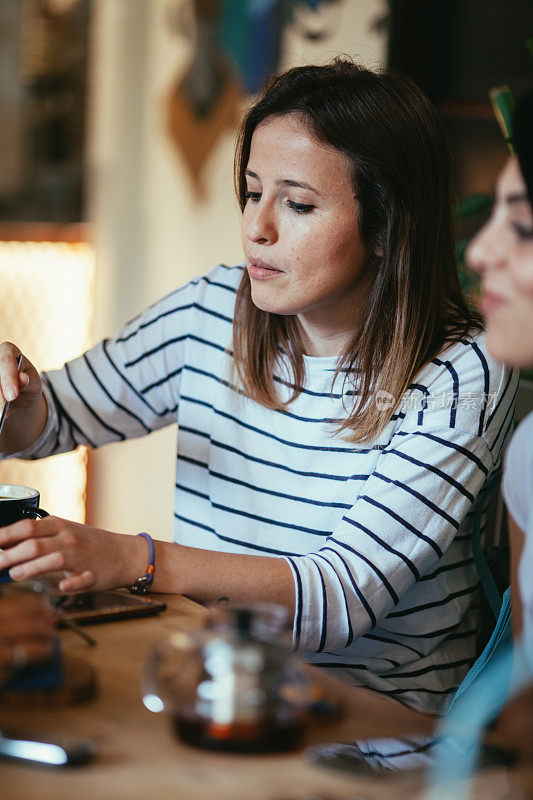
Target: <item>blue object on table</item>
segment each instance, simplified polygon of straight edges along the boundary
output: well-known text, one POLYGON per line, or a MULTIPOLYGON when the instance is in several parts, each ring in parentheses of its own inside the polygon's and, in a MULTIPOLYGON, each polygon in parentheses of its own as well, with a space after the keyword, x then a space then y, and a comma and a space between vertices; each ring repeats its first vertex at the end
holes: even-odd
POLYGON ((15 674, 2 688, 5 691, 13 692, 18 691, 46 690, 59 688, 63 683, 63 667, 60 640, 56 637, 54 644, 54 651, 51 658, 43 662, 33 665, 28 665, 15 674))
POLYGON ((4 570, 0 570, 0 584, 13 582, 9 575, 9 570, 7 569, 2 569, 4 570))

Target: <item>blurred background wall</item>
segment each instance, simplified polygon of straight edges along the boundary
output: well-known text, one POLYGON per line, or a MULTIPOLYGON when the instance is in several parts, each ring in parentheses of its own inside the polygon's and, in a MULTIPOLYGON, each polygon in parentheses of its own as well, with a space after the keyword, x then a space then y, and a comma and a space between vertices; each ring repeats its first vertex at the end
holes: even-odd
MULTIPOLYGON (((237 263, 241 258, 238 208, 233 192, 233 155, 236 121, 222 125, 204 163, 201 185, 193 180, 187 158, 169 135, 168 100, 189 71, 194 54, 195 16, 212 7, 216 0, 2 0, 0 7, 0 106, 11 122, 0 127, 0 240, 73 237, 56 222, 86 224, 73 239, 85 238, 93 254, 95 279, 91 299, 84 302, 84 326, 90 317, 92 342, 116 332, 126 321, 162 295, 218 263, 237 263), (24 146, 34 155, 24 164, 24 146), (44 215, 49 227, 35 227, 44 215)), ((524 37, 533 35, 532 5, 529 0, 461 0, 446 4, 406 0, 278 0, 294 14, 284 27, 278 48, 281 68, 309 62, 320 63, 344 53, 373 68, 388 63, 411 74, 438 104, 448 126, 458 160, 457 183, 458 193, 491 191, 495 175, 506 157, 506 149, 485 93, 500 78, 518 82, 517 90, 533 82, 524 37)), ((171 538, 176 431, 174 426, 140 440, 108 446, 88 455, 86 521, 113 530, 134 533, 145 528, 160 538, 171 538)), ((70 514, 51 491, 41 499, 51 513, 70 514)), ((22 482, 15 464, 2 466, 0 480, 22 482)), ((34 319, 30 332, 38 340, 42 324, 54 325, 57 309, 44 321, 34 319)), ((223 0, 233 8, 233 25, 237 24, 245 0, 223 0)), ((14 338, 13 334, 0 314, 0 336, 14 338)), ((17 268, 12 266, 3 286, 18 279, 17 268)), ((40 354, 36 366, 54 366, 44 356, 40 354)), ((251 99, 242 91, 238 113, 251 99)), ((78 492, 85 490, 85 471, 78 481, 78 492)), ((0 251, 0 268, 10 258, 0 251)), ((270 4, 255 0, 257 9, 270 4)), ((85 470, 84 454, 78 467, 85 470)))
MULTIPOLYGON (((92 32, 88 159, 88 176, 90 187, 89 215, 98 259, 95 333, 97 337, 116 330, 123 322, 166 292, 219 263, 239 263, 241 256, 238 206, 233 191, 233 156, 235 129, 222 133, 205 166, 205 197, 196 200, 187 169, 168 136, 165 120, 165 100, 171 84, 179 79, 191 55, 190 44, 173 31, 168 18, 171 5, 165 0, 100 0, 95 4, 92 32)), ((176 428, 168 428, 143 439, 105 448, 90 457, 88 520, 111 530, 132 531, 147 529, 162 538, 171 537, 176 428)), ((373 21, 383 10, 383 4, 374 0, 357 0, 339 5, 331 17, 332 32, 325 42, 309 42, 295 30, 287 30, 282 43, 282 64, 287 65, 325 61, 339 53, 348 53, 374 66, 384 59, 384 37, 369 30, 373 21)))

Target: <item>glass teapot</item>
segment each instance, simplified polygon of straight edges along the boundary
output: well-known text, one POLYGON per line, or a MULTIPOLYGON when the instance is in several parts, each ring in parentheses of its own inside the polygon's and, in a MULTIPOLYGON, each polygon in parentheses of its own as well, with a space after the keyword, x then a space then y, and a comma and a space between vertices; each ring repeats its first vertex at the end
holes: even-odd
POLYGON ((280 751, 296 746, 302 734, 309 702, 311 687, 303 671, 303 664, 291 651, 289 635, 285 628, 287 616, 285 608, 272 604, 255 604, 247 607, 215 609, 209 612, 205 627, 187 632, 176 631, 159 643, 149 657, 146 666, 143 689, 143 702, 150 711, 166 711, 171 717, 177 733, 188 744, 221 750, 248 752, 280 751))

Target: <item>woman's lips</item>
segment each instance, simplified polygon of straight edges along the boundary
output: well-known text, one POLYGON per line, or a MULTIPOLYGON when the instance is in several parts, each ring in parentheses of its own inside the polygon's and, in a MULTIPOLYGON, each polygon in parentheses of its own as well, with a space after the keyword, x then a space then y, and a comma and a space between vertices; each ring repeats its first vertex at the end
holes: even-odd
POLYGON ((489 314, 504 305, 506 305, 505 299, 500 295, 484 290, 480 302, 480 307, 484 315, 489 314))
POLYGON ((272 266, 261 261, 257 261, 255 262, 250 262, 248 266, 248 273, 250 278, 258 280, 267 280, 276 277, 284 273, 272 266))

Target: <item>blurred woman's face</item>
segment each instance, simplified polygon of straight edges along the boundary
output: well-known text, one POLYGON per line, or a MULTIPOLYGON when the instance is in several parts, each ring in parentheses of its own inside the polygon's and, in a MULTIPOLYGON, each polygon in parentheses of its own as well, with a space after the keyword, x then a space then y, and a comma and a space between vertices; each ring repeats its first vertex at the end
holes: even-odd
POLYGON ((491 217, 469 246, 467 256, 470 265, 480 276, 482 289, 481 308, 486 320, 487 346, 494 357, 501 361, 517 367, 533 366, 533 211, 527 197, 525 184, 516 157, 511 157, 500 174, 497 184, 495 203, 491 217))

